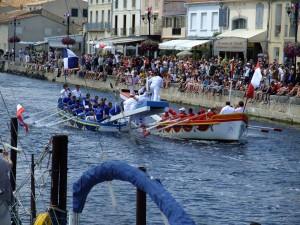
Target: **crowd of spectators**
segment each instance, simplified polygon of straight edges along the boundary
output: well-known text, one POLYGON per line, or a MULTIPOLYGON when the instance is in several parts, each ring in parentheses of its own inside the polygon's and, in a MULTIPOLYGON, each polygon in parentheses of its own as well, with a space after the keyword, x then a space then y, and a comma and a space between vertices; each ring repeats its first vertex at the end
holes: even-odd
MULTIPOLYGON (((115 85, 121 83, 129 85, 145 85, 147 77, 157 74, 162 75, 164 82, 164 88, 169 88, 171 84, 176 86, 180 92, 184 92, 213 95, 228 95, 231 90, 236 90, 245 92, 256 68, 256 62, 250 60, 247 62, 237 59, 223 59, 219 57, 205 58, 196 60, 190 57, 183 58, 179 58, 175 56, 163 56, 152 59, 142 56, 138 57, 126 56, 119 54, 108 54, 104 56, 95 54, 84 54, 79 57, 79 69, 75 71, 76 74, 82 78, 87 79, 101 80, 105 81, 108 76, 113 76, 116 81, 115 85)), ((270 95, 287 96, 291 96, 300 97, 300 66, 299 63, 296 70, 292 65, 282 65, 275 62, 261 64, 261 70, 263 78, 259 87, 255 92, 255 98, 251 101, 257 101, 267 103, 270 101, 270 95)), ((37 69, 43 69, 50 72, 56 68, 63 73, 63 61, 61 53, 53 50, 48 52, 48 60, 44 53, 41 61, 36 61, 33 65, 37 69)), ((67 73, 74 73, 72 70, 67 73)))

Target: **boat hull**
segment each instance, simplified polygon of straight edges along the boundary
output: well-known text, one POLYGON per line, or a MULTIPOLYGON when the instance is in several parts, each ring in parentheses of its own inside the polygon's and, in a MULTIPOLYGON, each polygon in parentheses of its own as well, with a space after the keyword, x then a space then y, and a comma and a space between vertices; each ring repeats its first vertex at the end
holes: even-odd
POLYGON ((164 129, 161 126, 156 128, 156 129, 150 132, 153 134, 158 135, 163 137, 179 139, 209 140, 230 141, 239 141, 247 129, 248 119, 245 114, 233 114, 231 115, 219 115, 215 118, 207 121, 204 120, 196 122, 189 122, 177 125, 164 129))
POLYGON ((117 122, 108 124, 104 124, 93 121, 89 121, 82 119, 78 117, 75 117, 69 113, 61 109, 58 109, 59 113, 59 114, 63 119, 67 120, 66 123, 70 126, 78 129, 102 132, 126 132, 130 129, 128 121, 117 122))

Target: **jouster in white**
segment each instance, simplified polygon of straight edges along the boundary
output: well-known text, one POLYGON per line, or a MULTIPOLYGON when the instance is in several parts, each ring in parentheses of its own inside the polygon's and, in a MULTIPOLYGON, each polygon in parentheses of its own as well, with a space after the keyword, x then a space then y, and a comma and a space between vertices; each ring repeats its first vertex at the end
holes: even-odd
POLYGON ((135 99, 133 95, 129 95, 131 96, 126 100, 125 100, 123 104, 124 104, 124 111, 126 112, 131 111, 135 109, 136 109, 137 104, 137 100, 135 99))
POLYGON ((233 111, 235 111, 233 107, 230 106, 230 102, 228 100, 226 103, 226 106, 225 106, 221 109, 220 114, 230 114, 235 112, 233 111))
POLYGON ((68 97, 71 92, 69 88, 68 87, 68 86, 65 87, 64 85, 64 87, 60 92, 62 100, 63 99, 68 97))
POLYGON ((153 77, 148 80, 148 82, 150 85, 150 91, 152 94, 152 100, 155 101, 160 101, 160 97, 159 95, 161 86, 162 88, 163 86, 163 79, 159 76, 157 75, 153 77))

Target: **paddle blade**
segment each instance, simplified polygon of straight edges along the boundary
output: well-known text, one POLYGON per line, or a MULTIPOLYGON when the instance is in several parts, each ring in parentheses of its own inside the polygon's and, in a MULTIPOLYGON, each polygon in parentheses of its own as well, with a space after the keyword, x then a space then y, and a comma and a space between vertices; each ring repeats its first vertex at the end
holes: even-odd
POLYGON ((268 133, 270 131, 266 129, 262 129, 259 131, 266 133, 268 133))
POLYGON ((280 128, 274 128, 273 130, 278 132, 282 132, 282 129, 280 128))

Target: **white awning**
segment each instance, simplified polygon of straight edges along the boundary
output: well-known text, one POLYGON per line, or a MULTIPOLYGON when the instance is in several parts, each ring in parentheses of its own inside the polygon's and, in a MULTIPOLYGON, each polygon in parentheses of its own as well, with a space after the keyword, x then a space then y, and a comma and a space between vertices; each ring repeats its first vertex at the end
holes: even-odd
POLYGON ((190 40, 170 40, 172 41, 167 41, 159 44, 159 49, 164 50, 175 50, 175 47, 178 45, 186 42, 190 40))
POLYGON ((217 36, 219 38, 230 38, 234 37, 238 38, 242 38, 246 39, 250 42, 262 42, 266 40, 267 31, 265 30, 253 30, 239 29, 235 29, 237 30, 227 31, 217 36))
POLYGON ((176 50, 192 50, 192 48, 205 44, 210 42, 210 40, 189 40, 185 42, 177 45, 175 47, 176 50))

